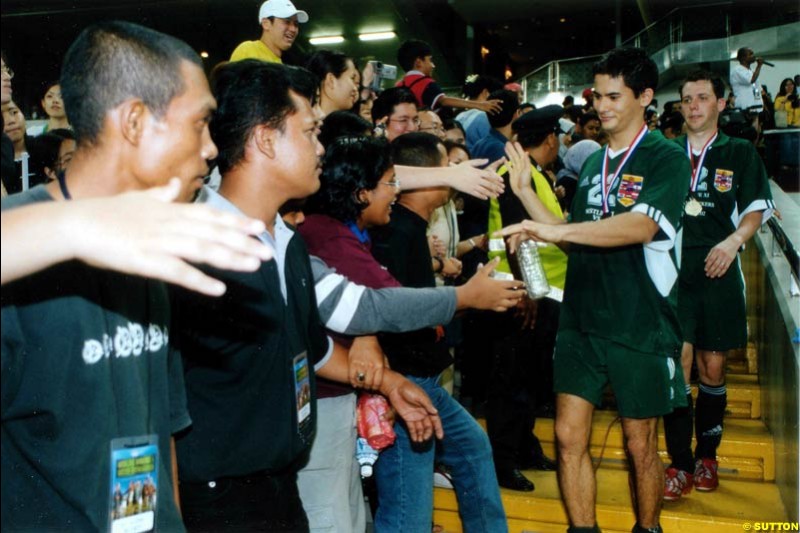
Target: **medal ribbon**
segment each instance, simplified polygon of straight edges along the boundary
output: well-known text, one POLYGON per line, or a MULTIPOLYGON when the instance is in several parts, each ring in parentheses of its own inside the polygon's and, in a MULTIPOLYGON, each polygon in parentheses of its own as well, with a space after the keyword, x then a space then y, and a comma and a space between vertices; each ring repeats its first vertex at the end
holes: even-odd
POLYGON ((604 157, 601 170, 602 174, 601 178, 602 192, 602 208, 604 214, 609 214, 609 209, 608 198, 611 190, 618 176, 628 160, 632 155, 642 140, 648 133, 647 124, 644 124, 637 134, 624 157, 611 177, 607 180, 607 172, 609 157, 609 147, 606 146, 604 157))
POLYGON ((692 167, 692 173, 690 189, 691 192, 695 192, 699 180, 699 176, 707 151, 716 139, 718 135, 718 131, 715 131, 714 135, 705 143, 696 162, 694 157, 688 137, 686 143, 687 154, 690 160, 692 167))

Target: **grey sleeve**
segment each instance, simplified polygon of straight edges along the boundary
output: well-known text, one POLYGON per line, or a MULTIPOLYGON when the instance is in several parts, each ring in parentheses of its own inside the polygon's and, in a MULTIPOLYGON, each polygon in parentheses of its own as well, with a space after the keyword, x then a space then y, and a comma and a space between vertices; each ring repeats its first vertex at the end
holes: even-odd
POLYGON ((353 283, 328 266, 319 258, 311 255, 311 263, 315 281, 315 289, 319 314, 322 322, 329 330, 348 335, 365 335, 381 332, 404 332, 449 323, 456 310, 456 295, 454 287, 422 288, 394 288, 372 289, 353 283))

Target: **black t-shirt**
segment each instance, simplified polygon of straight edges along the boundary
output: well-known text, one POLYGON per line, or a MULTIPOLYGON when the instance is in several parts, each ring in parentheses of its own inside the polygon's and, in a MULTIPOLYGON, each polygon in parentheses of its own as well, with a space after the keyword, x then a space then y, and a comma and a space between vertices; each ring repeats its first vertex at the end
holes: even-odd
MULTIPOLYGON (((108 531, 111 496, 111 440, 157 434, 159 452, 157 529, 163 531, 184 531, 172 497, 170 436, 191 424, 186 407, 180 356, 170 348, 170 311, 166 287, 161 282, 100 270, 72 260, 3 286, 2 295, 2 499, 2 531, 108 531)), ((2 209, 53 199, 42 186, 4 199, 2 209)))
POLYGON ((176 288, 171 291, 176 320, 174 337, 183 354, 188 404, 195 422, 191 430, 177 440, 180 481, 201 482, 232 476, 243 476, 263 471, 276 472, 299 468, 298 461, 313 441, 316 414, 314 367, 327 353, 329 344, 317 312, 314 279, 307 250, 302 239, 295 234, 289 241, 285 253, 286 302, 282 297, 276 260, 264 262, 257 272, 248 273, 203 269, 227 284, 227 292, 222 297, 214 298, 176 288), (305 352, 308 363, 307 395, 310 402, 310 414, 299 426, 294 365, 295 358, 305 352))
MULTIPOLYGON (((432 268, 432 262, 426 234, 427 222, 421 217, 400 204, 396 204, 393 209, 390 223, 372 232, 373 244, 372 253, 403 286, 416 288, 427 287, 435 287, 435 280, 432 268)), ((421 377, 436 376, 453 362, 444 342, 437 339, 437 331, 431 327, 411 332, 396 334, 384 334, 380 336, 381 344, 389 359, 391 368, 401 373, 421 377)))
POLYGON ((9 186, 15 181, 16 169, 14 159, 14 152, 13 143, 5 133, 0 133, 0 152, 1 158, 0 177, 7 191, 10 195, 9 186))

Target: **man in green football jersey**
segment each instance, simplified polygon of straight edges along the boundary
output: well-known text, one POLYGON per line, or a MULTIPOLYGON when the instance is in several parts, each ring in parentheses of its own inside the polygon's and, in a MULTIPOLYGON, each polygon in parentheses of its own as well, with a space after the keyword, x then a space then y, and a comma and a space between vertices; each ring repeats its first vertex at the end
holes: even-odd
POLYGON ((520 189, 521 197, 533 219, 504 229, 503 235, 518 235, 569 247, 568 268, 554 362, 554 379, 557 396, 556 434, 559 453, 559 481, 572 533, 597 531, 595 516, 596 482, 588 446, 593 412, 600 403, 605 385, 610 382, 615 392, 631 468, 631 484, 637 521, 633 531, 660 531, 659 514, 663 491, 663 469, 657 454, 657 419, 685 402, 680 365, 676 364, 681 344, 676 302, 678 272, 675 245, 690 177, 689 161, 677 146, 648 132, 643 116, 658 81, 657 67, 642 49, 614 49, 594 65, 594 106, 610 141, 607 148, 590 156, 582 170, 568 223, 552 215, 534 196, 520 189))
POLYGON ((774 209, 765 168, 752 144, 743 140, 727 136, 717 128, 719 114, 725 107, 724 83, 710 72, 695 71, 680 86, 681 110, 687 124, 687 134, 674 140, 683 149, 692 166, 690 194, 685 207, 682 264, 679 279, 678 309, 683 339, 682 359, 688 405, 664 417, 667 446, 673 462, 666 471, 665 500, 674 501, 691 491, 693 485, 700 491, 712 491, 718 487, 716 451, 722 439, 723 418, 726 405, 725 366, 727 351, 746 346, 746 322, 744 286, 738 253, 742 246, 771 215, 774 209), (692 428, 692 399, 688 379, 695 352, 700 379, 695 418, 697 445, 694 456, 691 450, 692 428))

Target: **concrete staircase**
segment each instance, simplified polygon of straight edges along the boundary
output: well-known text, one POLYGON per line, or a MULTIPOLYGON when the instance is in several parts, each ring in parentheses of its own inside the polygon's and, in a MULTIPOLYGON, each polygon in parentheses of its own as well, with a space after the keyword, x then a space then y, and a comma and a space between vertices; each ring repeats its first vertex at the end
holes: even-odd
MULTIPOLYGON (((771 435, 761 420, 760 388, 757 382, 755 349, 753 345, 729 357, 727 381, 728 400, 723 441, 718 451, 720 487, 710 494, 694 491, 677 502, 664 502, 661 523, 666 532, 691 532, 704 533, 744 531, 744 523, 787 521, 787 514, 775 484, 775 446, 771 435)), ((631 505, 621 427, 616 418, 612 400, 611 409, 596 411, 591 439, 591 453, 596 465, 599 461, 597 476, 598 496, 597 507, 598 523, 604 532, 629 532, 635 521, 631 505)), ((564 532, 568 524, 554 472, 526 471, 525 475, 535 483, 536 489, 532 494, 501 489, 510 532, 514 533, 551 532, 564 532)), ((434 498, 434 522, 448 532, 456 533, 462 531, 454 491, 436 487, 434 498)), ((548 455, 555 458, 554 427, 552 419, 538 419, 535 431, 548 455)), ((662 432, 659 438, 659 450, 666 465, 669 461, 662 432)))

